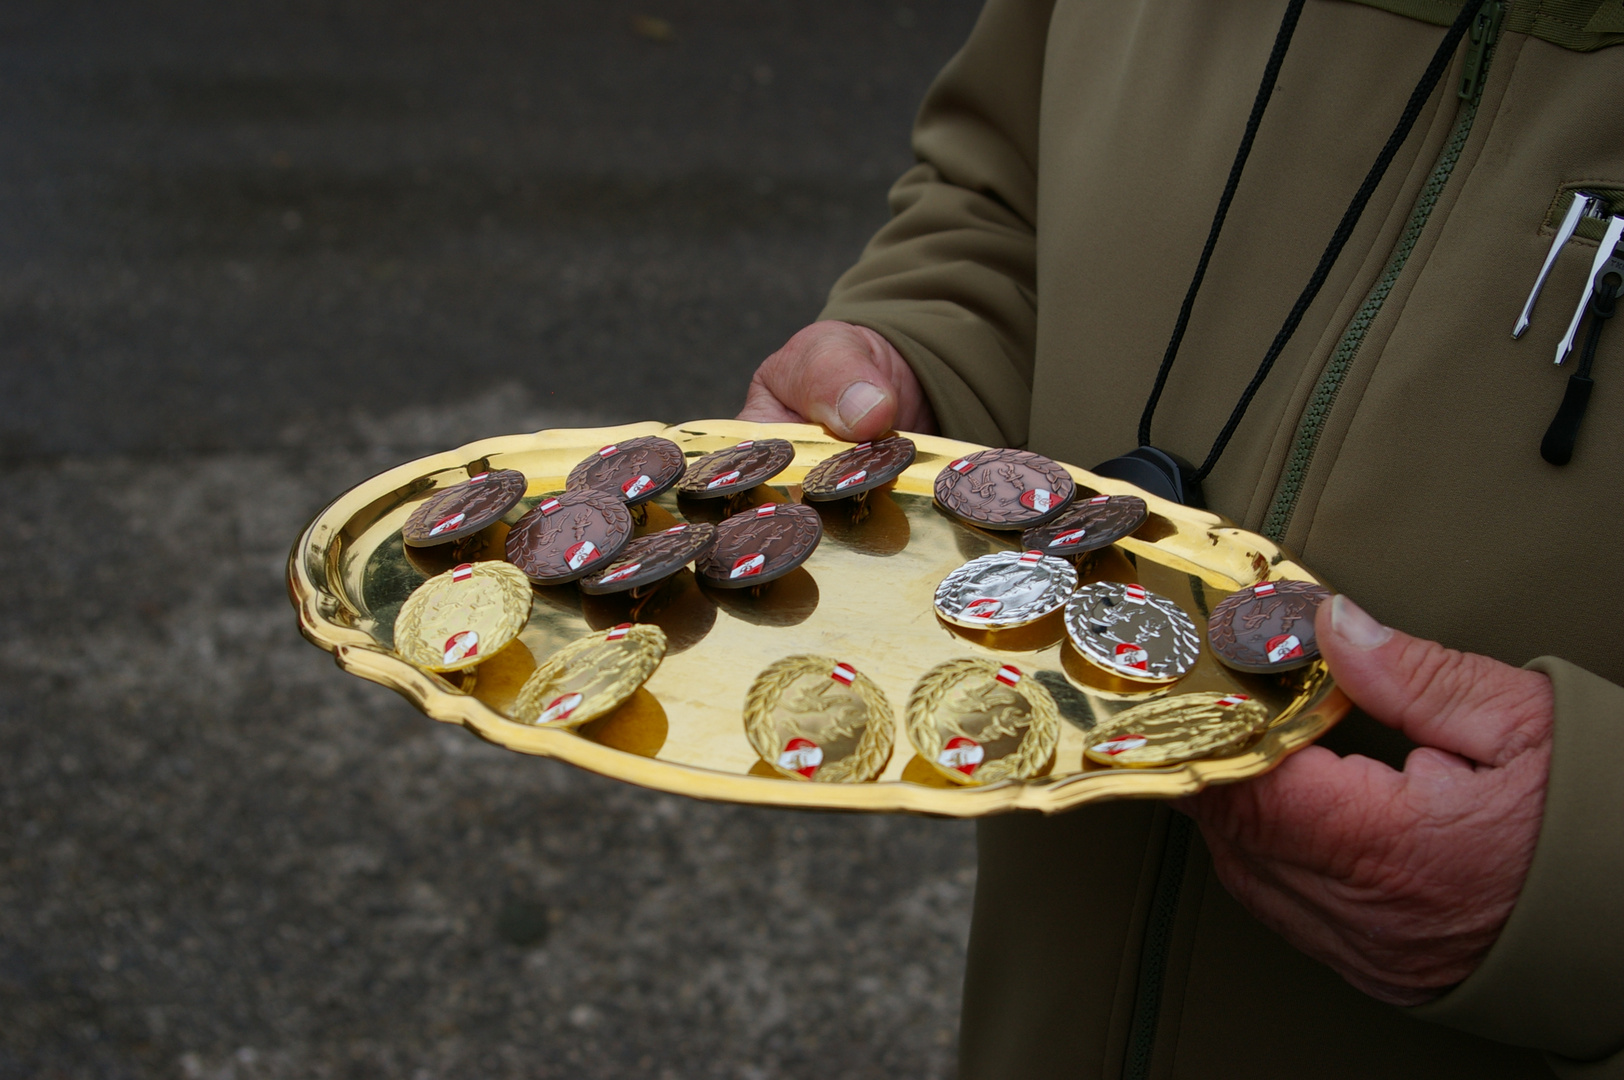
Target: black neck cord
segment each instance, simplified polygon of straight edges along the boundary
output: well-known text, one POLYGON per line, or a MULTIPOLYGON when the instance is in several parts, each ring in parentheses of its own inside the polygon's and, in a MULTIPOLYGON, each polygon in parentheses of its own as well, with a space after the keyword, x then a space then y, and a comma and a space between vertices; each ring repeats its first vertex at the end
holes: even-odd
MULTIPOLYGON (((1323 285, 1374 192, 1443 75, 1462 37, 1486 0, 1467 0, 1415 87, 1398 122, 1351 201, 1325 249, 1312 276, 1300 294, 1205 459, 1192 478, 1197 484, 1210 474, 1270 370, 1323 285)), ((1183 337, 1193 305, 1266 106, 1303 5, 1303 0, 1291 0, 1283 19, 1238 150, 1200 258, 1138 427, 1140 445, 1149 445, 1151 421, 1183 337)))

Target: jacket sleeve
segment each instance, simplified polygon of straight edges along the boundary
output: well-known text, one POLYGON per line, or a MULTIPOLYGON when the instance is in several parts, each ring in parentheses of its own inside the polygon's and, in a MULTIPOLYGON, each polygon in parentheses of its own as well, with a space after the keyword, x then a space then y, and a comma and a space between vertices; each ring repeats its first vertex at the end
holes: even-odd
POLYGON ((1053 0, 989 0, 966 44, 932 84, 916 120, 912 144, 919 163, 900 178, 889 193, 893 219, 871 240, 858 263, 838 280, 820 317, 864 325, 886 337, 904 356, 920 380, 944 434, 992 445, 1023 445, 1027 438, 1036 326, 1035 298, 1036 192, 1039 101, 1045 44, 1053 0))
POLYGON ((1565 1080, 1624 1080, 1624 689, 1557 658, 1541 657, 1526 665, 1551 677, 1555 694, 1555 718, 1549 781, 1541 829, 1530 871, 1509 920, 1479 968, 1443 998, 1413 1010, 1414 1015, 1491 1039, 1544 1050, 1554 1071, 1565 1080))

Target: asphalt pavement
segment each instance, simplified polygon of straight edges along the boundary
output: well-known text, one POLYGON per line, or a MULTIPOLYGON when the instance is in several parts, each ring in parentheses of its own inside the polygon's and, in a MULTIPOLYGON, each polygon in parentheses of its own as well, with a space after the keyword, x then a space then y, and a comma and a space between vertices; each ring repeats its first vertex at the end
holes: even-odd
POLYGON ((572 2, 316 0, 18 0, 0 7, 0 466, 10 541, 0 548, 0 1078, 949 1077, 974 865, 970 826, 927 819, 760 811, 659 795, 498 749, 426 719, 390 692, 343 674, 297 634, 282 582, 287 548, 316 509, 367 474, 476 437, 543 427, 732 415, 754 364, 814 315, 828 286, 885 216, 884 188, 909 162, 907 126, 922 90, 974 21, 973 0, 572 2))

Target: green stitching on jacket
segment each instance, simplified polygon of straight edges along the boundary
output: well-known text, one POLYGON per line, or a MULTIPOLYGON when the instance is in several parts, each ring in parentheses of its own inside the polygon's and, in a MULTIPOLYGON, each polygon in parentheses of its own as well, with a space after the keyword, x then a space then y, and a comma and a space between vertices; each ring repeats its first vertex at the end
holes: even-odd
MULTIPOLYGON (((1478 104, 1476 99, 1463 103, 1457 122, 1417 201, 1405 229, 1382 274, 1342 335, 1314 390, 1301 421, 1274 498, 1261 530, 1265 536, 1280 544, 1287 532, 1323 430, 1346 375, 1371 326, 1404 268, 1459 157, 1475 120, 1478 104)), ((1485 73, 1493 52, 1485 60, 1485 73)))
MULTIPOLYGON (((1513 0, 1507 13, 1504 30, 1524 33, 1571 50, 1590 51, 1624 43, 1624 0, 1513 0)), ((1464 0, 1352 0, 1357 3, 1434 25, 1448 26, 1459 13, 1464 0)))

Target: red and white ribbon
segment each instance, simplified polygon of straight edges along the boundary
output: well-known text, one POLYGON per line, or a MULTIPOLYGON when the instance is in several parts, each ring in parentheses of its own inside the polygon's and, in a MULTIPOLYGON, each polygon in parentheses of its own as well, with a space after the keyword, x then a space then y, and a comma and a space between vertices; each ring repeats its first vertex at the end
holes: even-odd
POLYGON ((625 482, 622 486, 623 494, 628 498, 635 498, 651 488, 654 481, 645 473, 625 482))
POLYGON ((467 518, 465 513, 460 512, 444 518, 437 522, 429 531, 429 536, 437 536, 458 526, 467 518))
POLYGON ((604 584, 618 582, 635 575, 641 568, 641 563, 637 562, 613 571, 604 575, 599 581, 604 584))
POLYGON ((1018 561, 1023 566, 1030 567, 1038 564, 1045 557, 1041 551, 1035 550, 1029 550, 1022 553, 1018 561))
POLYGON ((536 723, 543 724, 568 718, 580 705, 584 699, 583 695, 577 691, 558 697, 546 707, 537 718, 536 723))
POLYGON ((771 516, 776 513, 777 508, 777 504, 773 503, 769 503, 759 507, 754 511, 757 518, 771 516))
POLYGON ((1020 670, 1012 665, 1004 664, 998 671, 994 677, 997 682, 1010 687, 1015 687, 1022 677, 1020 670))
POLYGON ((1117 737, 1095 745, 1090 748, 1095 752, 1115 756, 1127 751, 1140 748, 1146 745, 1148 741, 1146 737, 1136 734, 1130 734, 1117 737))
POLYGON ((460 582, 465 581, 472 577, 473 566, 469 562, 455 566, 451 572, 453 582, 460 582))
POLYGON ((1276 585, 1271 582, 1265 582, 1254 587, 1253 591, 1255 596, 1267 596, 1276 593, 1276 585))
POLYGON ((850 665, 843 663, 838 663, 830 673, 831 679, 844 685, 851 686, 855 680, 856 672, 850 665))
POLYGON ((948 468, 957 473, 964 474, 974 468, 975 463, 966 458, 963 458, 955 460, 949 464, 948 468))
POLYGON ((760 573, 764 565, 765 557, 762 553, 754 553, 738 558, 729 572, 729 579, 737 579, 756 575, 760 573))
POLYGON ((600 458, 606 458, 619 452, 618 444, 611 444, 600 449, 597 453, 600 458))
POLYGON ((614 642, 619 641, 625 638, 633 627, 633 623, 624 623, 614 626, 606 635, 606 642, 614 642))
POLYGON ((546 516, 560 509, 563 505, 558 498, 554 497, 546 500, 538 504, 537 508, 546 516))
POLYGON ((449 665, 458 663, 477 654, 479 639, 477 633, 472 630, 466 630, 454 634, 446 640, 443 653, 443 663, 449 665))
POLYGON ((798 737, 788 741, 778 759, 779 767, 810 778, 823 761, 823 751, 809 739, 798 737))
POLYGON ((706 484, 706 489, 711 490, 721 487, 728 486, 738 481, 742 474, 739 470, 735 469, 721 475, 706 484))
POLYGON ((579 569, 598 555, 599 549, 591 540, 583 540, 571 546, 566 552, 566 560, 571 570, 579 569))
POLYGON ((1087 529, 1080 527, 1067 530, 1059 534, 1048 544, 1049 548, 1070 546, 1079 542, 1086 536, 1087 529))
POLYGON ((866 469, 860 469, 842 477, 834 486, 834 490, 843 490, 866 479, 868 475, 866 469))
POLYGON ((1129 602, 1139 604, 1143 604, 1147 603, 1147 592, 1142 586, 1135 584, 1129 584, 1124 586, 1125 599, 1129 602))
POLYGON ((1220 699, 1216 704, 1221 707, 1225 708, 1229 708, 1251 699, 1248 695, 1240 694, 1231 694, 1220 699))
POLYGON ((955 769, 968 776, 985 760, 985 750, 973 740, 963 736, 956 736, 948 740, 937 758, 938 763, 946 767, 955 769))

